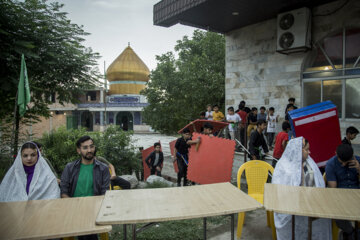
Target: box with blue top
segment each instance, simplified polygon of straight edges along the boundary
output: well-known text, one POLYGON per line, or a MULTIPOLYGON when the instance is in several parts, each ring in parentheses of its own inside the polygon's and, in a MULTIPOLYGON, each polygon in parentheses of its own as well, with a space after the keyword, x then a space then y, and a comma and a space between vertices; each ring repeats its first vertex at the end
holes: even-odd
POLYGON ((289 112, 289 119, 292 131, 296 137, 302 136, 308 140, 310 144, 310 155, 320 168, 326 165, 326 161, 335 155, 336 148, 341 142, 341 135, 339 122, 337 108, 331 101, 327 101, 294 110, 289 112))

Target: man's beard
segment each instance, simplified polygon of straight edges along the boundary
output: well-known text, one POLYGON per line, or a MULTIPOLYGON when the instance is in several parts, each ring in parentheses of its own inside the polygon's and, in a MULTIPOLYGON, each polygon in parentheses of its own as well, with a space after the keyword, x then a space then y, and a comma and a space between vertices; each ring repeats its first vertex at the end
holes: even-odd
POLYGON ((89 161, 93 160, 94 156, 94 153, 88 153, 84 155, 81 156, 84 158, 84 159, 89 161))

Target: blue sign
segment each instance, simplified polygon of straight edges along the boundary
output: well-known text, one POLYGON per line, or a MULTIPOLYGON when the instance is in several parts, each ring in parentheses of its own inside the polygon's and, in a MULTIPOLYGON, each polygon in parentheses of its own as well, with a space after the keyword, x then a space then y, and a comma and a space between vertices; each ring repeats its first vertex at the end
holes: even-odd
POLYGON ((113 97, 109 97, 109 101, 107 102, 112 103, 139 103, 140 101, 140 97, 138 96, 123 96, 125 97, 117 96, 111 96, 113 97))

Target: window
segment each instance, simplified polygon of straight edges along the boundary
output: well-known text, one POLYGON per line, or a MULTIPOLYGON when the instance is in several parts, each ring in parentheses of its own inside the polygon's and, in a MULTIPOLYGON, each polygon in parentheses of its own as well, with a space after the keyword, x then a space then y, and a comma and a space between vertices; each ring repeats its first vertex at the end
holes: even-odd
POLYGON ((87 101, 96 101, 96 91, 89 91, 88 93, 87 91, 86 98, 87 96, 87 101))
POLYGON ((303 106, 307 106, 313 104, 323 101, 330 100, 337 106, 339 117, 343 119, 360 119, 360 33, 360 29, 353 29, 349 30, 343 29, 341 32, 327 37, 317 43, 304 62, 304 70, 302 75, 303 79, 302 86, 302 92, 303 106))

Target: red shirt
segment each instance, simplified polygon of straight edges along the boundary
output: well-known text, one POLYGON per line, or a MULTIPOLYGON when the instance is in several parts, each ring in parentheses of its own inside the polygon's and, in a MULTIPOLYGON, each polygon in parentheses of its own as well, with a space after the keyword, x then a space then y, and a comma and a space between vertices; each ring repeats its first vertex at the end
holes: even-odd
POLYGON ((241 119, 241 123, 243 124, 246 123, 247 119, 246 121, 247 117, 247 113, 244 111, 240 110, 237 114, 239 115, 241 119))
POLYGON ((273 153, 273 157, 277 159, 280 159, 285 149, 282 146, 282 142, 288 140, 288 133, 281 131, 283 132, 278 133, 276 137, 274 150, 273 153))

